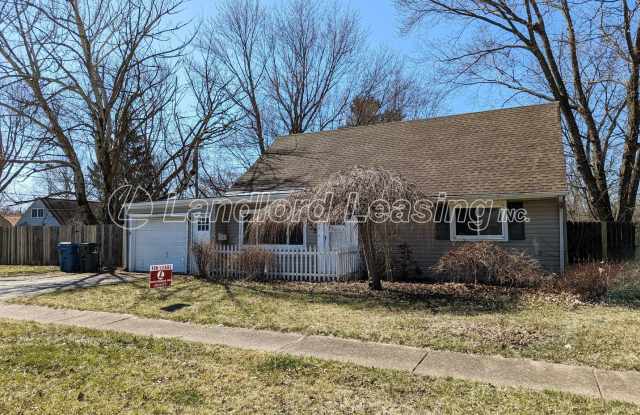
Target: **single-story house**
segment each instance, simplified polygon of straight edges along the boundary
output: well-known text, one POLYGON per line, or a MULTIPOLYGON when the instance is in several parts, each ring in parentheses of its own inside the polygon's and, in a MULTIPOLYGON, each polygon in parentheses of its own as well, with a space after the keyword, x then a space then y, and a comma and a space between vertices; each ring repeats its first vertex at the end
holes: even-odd
MULTIPOLYGON (((15 226, 62 226, 80 223, 82 216, 78 204, 76 200, 45 197, 34 200, 15 226)), ((101 214, 102 204, 99 202, 89 202, 91 210, 98 218, 101 214)))
POLYGON ((22 216, 18 213, 8 213, 6 214, 0 214, 0 228, 11 228, 15 226, 18 222, 22 216))
MULTIPOLYGON (((459 201, 490 200, 494 208, 487 216, 490 225, 485 231, 475 231, 454 221, 443 223, 409 223, 400 225, 398 240, 411 252, 413 262, 425 273, 445 253, 455 245, 467 241, 492 240, 508 248, 524 250, 537 259, 549 272, 563 272, 566 260, 566 218, 564 202, 567 191, 564 154, 559 107, 555 104, 546 104, 416 120, 402 121, 279 137, 262 157, 238 179, 226 195, 214 199, 140 203, 131 205, 127 212, 130 228, 125 239, 125 262, 130 270, 147 271, 150 264, 173 263, 177 272, 194 272, 194 266, 189 249, 196 241, 215 240, 225 253, 241 250, 250 244, 246 237, 247 222, 252 210, 295 191, 321 182, 335 172, 347 170, 354 166, 379 167, 398 173, 415 184, 422 193, 434 198, 446 195, 447 215, 454 219, 459 201), (514 208, 524 209, 528 221, 517 223, 496 223, 496 212, 514 208)), ((275 244, 262 245, 266 249, 281 253, 282 264, 275 274, 295 279, 315 279, 314 275, 335 276, 355 271, 358 246, 357 234, 352 224, 307 226, 288 232, 275 244), (333 255, 330 264, 326 265, 326 255, 333 255)))

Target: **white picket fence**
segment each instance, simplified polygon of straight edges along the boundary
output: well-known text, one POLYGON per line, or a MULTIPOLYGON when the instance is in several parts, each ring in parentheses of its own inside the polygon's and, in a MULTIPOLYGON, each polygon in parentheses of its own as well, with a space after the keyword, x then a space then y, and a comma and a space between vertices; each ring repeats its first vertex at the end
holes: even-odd
MULTIPOLYGON (((356 248, 326 251, 319 251, 315 248, 307 248, 303 250, 269 247, 261 247, 261 249, 267 250, 273 253, 273 262, 265 267, 264 276, 271 279, 280 279, 291 281, 323 282, 336 281, 344 281, 357 278, 361 268, 360 253, 356 248)), ((213 276, 221 276, 227 278, 236 278, 244 276, 241 263, 238 258, 244 248, 236 245, 219 246, 216 252, 216 257, 212 269, 213 276)))

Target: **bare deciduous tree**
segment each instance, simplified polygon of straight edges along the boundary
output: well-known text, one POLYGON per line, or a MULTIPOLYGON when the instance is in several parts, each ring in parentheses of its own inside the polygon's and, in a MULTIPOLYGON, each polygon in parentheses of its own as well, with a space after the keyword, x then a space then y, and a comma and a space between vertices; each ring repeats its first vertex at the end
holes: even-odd
POLYGON ((639 84, 640 74, 640 26, 639 5, 625 0, 607 2, 556 0, 548 1, 526 0, 516 2, 503 0, 395 0, 405 15, 405 29, 410 29, 429 19, 447 19, 449 26, 452 19, 458 19, 465 32, 458 37, 452 36, 441 50, 443 61, 452 71, 452 80, 464 85, 489 85, 503 87, 517 95, 524 95, 545 101, 558 101, 563 119, 566 139, 573 158, 572 162, 580 176, 591 208, 598 219, 628 221, 632 218, 636 202, 640 171, 638 134, 640 125, 639 84))
MULTIPOLYGON (((224 82, 218 75, 209 61, 210 55, 195 54, 185 64, 185 72, 181 78, 186 80, 186 85, 178 87, 178 77, 168 77, 164 82, 147 88, 139 109, 140 114, 149 113, 129 132, 121 162, 121 175, 118 180, 118 184, 144 188, 146 195, 139 192, 124 192, 118 195, 118 200, 113 199, 109 207, 114 218, 124 202, 140 201, 135 198, 148 195, 154 200, 162 200, 172 196, 198 195, 202 187, 195 182, 195 178, 203 169, 198 166, 198 162, 204 160, 202 155, 215 148, 235 120, 230 111, 232 103, 225 92, 224 82), (157 104, 154 100, 161 100, 163 104, 157 104), (131 168, 131 163, 135 163, 135 169, 131 168), (150 100, 149 107, 144 105, 150 100)), ((109 194, 104 192, 99 176, 95 181, 104 197, 108 198, 109 194)))
POLYGON ((257 0, 228 0, 219 6, 216 18, 210 21, 201 32, 199 47, 212 58, 212 63, 225 80, 225 92, 235 105, 240 120, 234 127, 238 130, 227 143, 233 152, 235 146, 239 147, 238 155, 247 165, 252 157, 243 157, 243 153, 249 149, 250 153, 259 155, 264 153, 270 143, 270 133, 264 119, 265 95, 265 84, 268 80, 267 71, 268 52, 267 47, 268 13, 257 0))
POLYGON ((186 90, 177 92, 171 99, 171 106, 167 109, 160 127, 150 125, 157 130, 158 134, 144 134, 151 140, 157 162, 156 174, 158 178, 159 187, 151 192, 153 199, 163 199, 172 194, 181 195, 194 186, 194 160, 200 160, 198 152, 212 149, 226 133, 235 120, 230 111, 231 101, 225 91, 225 84, 210 61, 211 56, 206 54, 189 62, 184 76, 188 80, 186 90), (187 111, 191 104, 191 111, 187 111))
POLYGON ((227 163, 213 162, 203 163, 202 176, 200 183, 200 192, 206 197, 216 197, 221 196, 230 189, 235 180, 238 178, 238 174, 229 168, 223 167, 227 163))
POLYGON ((214 65, 226 80, 226 92, 235 105, 239 120, 225 142, 226 148, 245 166, 249 166, 255 157, 265 153, 273 138, 279 134, 292 134, 325 129, 337 125, 343 118, 352 97, 352 87, 363 39, 355 16, 342 10, 337 4, 326 5, 318 1, 291 0, 282 4, 280 8, 269 11, 257 0, 229 0, 222 4, 215 19, 211 20, 201 34, 199 46, 214 56, 214 65))
POLYGON ((139 105, 147 89, 164 81, 167 72, 158 70, 166 60, 178 57, 185 43, 176 43, 171 39, 182 26, 164 23, 177 13, 182 2, 178 0, 128 0, 123 2, 114 0, 12 0, 4 2, 0 8, 0 79, 6 83, 20 83, 31 91, 33 99, 27 103, 32 110, 26 111, 2 101, 0 105, 27 119, 52 138, 52 143, 58 148, 66 166, 74 172, 75 196, 89 223, 95 219, 87 201, 87 185, 83 171, 82 148, 93 151, 106 194, 114 190, 121 166, 118 162, 132 123, 141 122, 149 113, 149 105, 139 105))
POLYGON ((29 142, 27 138, 26 127, 24 118, 18 117, 12 114, 8 114, 6 110, 0 109, 0 194, 3 194, 9 187, 28 167, 28 160, 33 156, 34 150, 29 142))
POLYGON ((438 112, 443 97, 442 93, 431 85, 427 85, 428 80, 425 76, 410 72, 406 65, 397 56, 387 51, 383 50, 377 53, 369 53, 374 59, 361 61, 360 78, 355 97, 351 100, 350 111, 345 124, 349 126, 354 126, 393 121, 398 121, 408 118, 422 118, 432 116, 438 112))
POLYGON ((72 199, 75 193, 74 188, 74 175, 72 169, 56 166, 50 166, 52 167, 43 171, 41 177, 46 185, 47 196, 52 197, 57 197, 65 199, 72 199))
POLYGON ((359 53, 363 45, 363 38, 355 15, 341 10, 335 3, 332 7, 322 7, 320 1, 293 0, 276 13, 270 35, 269 90, 278 118, 279 130, 291 134, 324 129, 335 124, 348 108, 351 96, 350 83, 359 62, 359 53))

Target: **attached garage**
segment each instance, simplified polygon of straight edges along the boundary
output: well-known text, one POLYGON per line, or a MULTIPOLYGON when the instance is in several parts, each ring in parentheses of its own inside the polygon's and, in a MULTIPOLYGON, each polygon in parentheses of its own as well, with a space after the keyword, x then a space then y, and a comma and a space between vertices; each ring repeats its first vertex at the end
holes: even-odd
POLYGON ((129 264, 133 264, 133 271, 142 272, 148 272, 150 265, 161 264, 173 264, 174 272, 180 273, 184 273, 188 272, 187 266, 188 248, 188 222, 171 222, 165 221, 161 218, 152 218, 145 224, 137 229, 130 231, 129 243, 130 249, 130 259, 129 264))

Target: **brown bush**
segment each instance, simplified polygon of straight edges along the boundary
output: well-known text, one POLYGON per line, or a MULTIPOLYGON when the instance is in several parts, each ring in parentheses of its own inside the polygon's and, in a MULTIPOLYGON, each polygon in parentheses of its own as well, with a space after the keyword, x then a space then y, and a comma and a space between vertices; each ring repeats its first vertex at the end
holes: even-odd
POLYGON ((206 279, 210 278, 212 267, 215 263, 217 257, 216 253, 217 247, 214 242, 209 241, 205 242, 195 243, 191 249, 193 255, 198 269, 198 275, 202 278, 206 279))
POLYGON ((564 275, 554 280, 552 284, 555 291, 569 292, 578 296, 584 301, 600 301, 607 298, 609 291, 617 282, 618 276, 623 269, 623 265, 619 263, 589 262, 571 266, 564 275))
POLYGON ((507 286, 531 286, 539 283, 544 272, 537 260, 532 258, 522 251, 508 250, 490 242, 465 243, 454 248, 442 257, 432 269, 437 274, 444 275, 457 282, 482 282, 507 286))
POLYGON ((250 247, 243 250, 236 255, 234 259, 235 267, 241 271, 247 278, 260 278, 264 277, 266 272, 273 267, 275 260, 275 255, 271 252, 255 247, 250 247))

